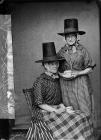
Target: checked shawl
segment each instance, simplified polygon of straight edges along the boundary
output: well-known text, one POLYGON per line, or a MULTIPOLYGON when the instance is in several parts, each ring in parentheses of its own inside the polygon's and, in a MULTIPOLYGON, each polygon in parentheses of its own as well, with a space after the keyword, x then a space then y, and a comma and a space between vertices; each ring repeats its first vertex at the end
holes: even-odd
POLYGON ((82 113, 79 111, 74 111, 76 112, 72 114, 66 113, 68 112, 64 112, 61 114, 57 114, 53 112, 52 113, 46 112, 44 112, 44 119, 47 123, 49 127, 53 133, 54 139, 56 140, 63 139, 63 140, 67 139, 76 140, 80 138, 84 138, 84 140, 87 140, 91 138, 93 133, 93 129, 91 119, 90 121, 90 116, 89 116, 86 114, 82 113))

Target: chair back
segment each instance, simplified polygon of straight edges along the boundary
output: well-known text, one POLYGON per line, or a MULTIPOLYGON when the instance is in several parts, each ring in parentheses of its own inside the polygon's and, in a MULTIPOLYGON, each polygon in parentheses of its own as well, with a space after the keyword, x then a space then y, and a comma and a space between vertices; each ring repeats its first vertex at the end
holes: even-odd
POLYGON ((23 92, 25 96, 29 109, 30 113, 32 113, 32 103, 34 99, 33 94, 33 88, 28 88, 30 89, 23 89, 23 92))

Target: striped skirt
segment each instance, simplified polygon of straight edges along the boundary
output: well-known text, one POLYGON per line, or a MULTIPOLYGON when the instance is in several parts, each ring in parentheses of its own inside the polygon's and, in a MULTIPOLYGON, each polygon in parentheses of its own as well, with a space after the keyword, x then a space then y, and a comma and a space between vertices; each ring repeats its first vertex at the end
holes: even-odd
POLYGON ((52 132, 50 131, 46 123, 41 121, 36 121, 38 122, 33 122, 35 123, 31 122, 31 126, 28 131, 26 137, 27 140, 53 140, 52 132))

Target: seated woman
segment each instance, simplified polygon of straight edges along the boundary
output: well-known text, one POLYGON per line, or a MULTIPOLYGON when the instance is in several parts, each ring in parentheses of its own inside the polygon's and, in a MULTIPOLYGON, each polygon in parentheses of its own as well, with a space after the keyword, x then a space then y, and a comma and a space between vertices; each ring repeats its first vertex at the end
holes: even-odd
POLYGON ((62 57, 61 59, 57 57, 54 42, 46 42, 48 43, 43 43, 42 48, 43 46, 43 60, 40 60, 36 61, 37 63, 41 62, 45 70, 36 80, 33 85, 33 91, 32 120, 32 126, 30 127, 28 132, 26 136, 27 140, 76 140, 88 140, 92 139, 93 135, 93 132, 92 123, 89 116, 88 115, 77 110, 76 111, 72 110, 72 107, 65 107, 62 102, 62 98, 58 73, 59 61, 63 61, 62 57))

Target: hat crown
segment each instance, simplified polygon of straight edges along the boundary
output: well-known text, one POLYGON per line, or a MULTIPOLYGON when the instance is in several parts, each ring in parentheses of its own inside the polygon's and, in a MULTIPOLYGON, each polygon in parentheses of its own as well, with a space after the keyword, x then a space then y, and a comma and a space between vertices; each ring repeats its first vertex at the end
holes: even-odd
POLYGON ((65 19, 64 22, 64 29, 71 28, 76 28, 74 29, 78 30, 78 20, 75 18, 71 19, 65 19))
POLYGON ((47 42, 42 44, 43 52, 43 58, 49 57, 56 56, 56 53, 55 46, 54 42, 47 42))
POLYGON ((74 18, 72 19, 65 19, 64 22, 64 32, 66 32, 73 31, 71 32, 75 31, 78 31, 78 20, 74 18))
POLYGON ((54 42, 46 42, 42 43, 43 59, 36 61, 35 62, 37 63, 42 62, 46 63, 44 62, 50 62, 55 61, 64 60, 64 58, 58 58, 58 56, 57 56, 54 42))

